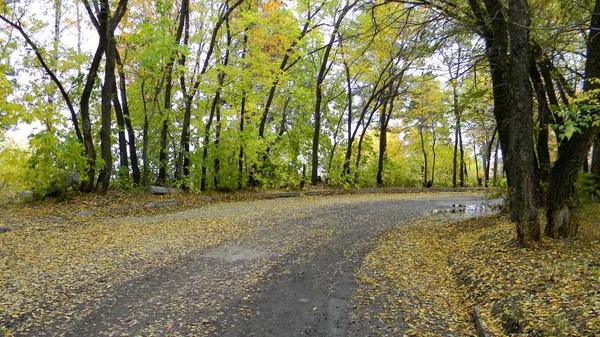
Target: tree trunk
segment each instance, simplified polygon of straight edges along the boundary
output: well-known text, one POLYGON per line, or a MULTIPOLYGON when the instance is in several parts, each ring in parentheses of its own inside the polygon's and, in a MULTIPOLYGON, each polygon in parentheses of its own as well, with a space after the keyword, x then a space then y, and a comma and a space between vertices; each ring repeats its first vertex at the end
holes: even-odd
POLYGON ((208 148, 210 141, 210 131, 215 115, 217 112, 218 107, 221 103, 221 87, 223 83, 224 77, 224 73, 220 73, 218 77, 219 81, 218 87, 212 102, 211 107, 209 118, 206 125, 204 134, 203 149, 202 161, 201 168, 201 188, 200 188, 203 192, 207 190, 207 166, 208 152, 208 148))
POLYGON ((473 151, 475 164, 476 172, 476 177, 477 185, 480 186, 481 186, 479 175, 478 154, 477 156, 476 145, 474 141, 473 146, 473 151))
POLYGON ((100 12, 106 12, 107 22, 104 35, 102 33, 103 26, 100 24, 100 38, 104 37, 106 40, 104 47, 105 57, 105 76, 101 94, 101 154, 104 164, 99 174, 96 190, 106 194, 109 186, 112 168, 111 133, 112 111, 111 106, 113 93, 116 89, 114 87, 116 83, 115 72, 116 60, 116 49, 114 32, 125 12, 128 0, 120 0, 117 8, 112 18, 110 16, 110 5, 108 0, 101 0, 100 5, 100 12))
MULTIPOLYGON (((108 190, 112 169, 111 133, 112 113, 111 105, 112 101, 113 87, 115 80, 114 70, 115 66, 114 43, 114 32, 109 28, 107 34, 106 52, 105 63, 104 82, 101 94, 101 128, 100 132, 101 150, 101 157, 103 161, 103 166, 100 171, 96 190, 104 193, 108 190)), ((103 0, 100 5, 108 12, 109 8, 108 0, 103 0)))
MULTIPOLYGON (((551 170, 546 208, 547 224, 545 230, 545 234, 553 238, 566 237, 574 237, 577 233, 577 223, 570 218, 573 208, 577 207, 575 188, 578 172, 592 143, 600 130, 599 126, 592 126, 575 133, 567 140, 559 144, 558 157, 551 170)), ((592 16, 588 38, 585 71, 585 79, 583 91, 588 92, 600 89, 600 84, 593 79, 600 78, 600 37, 597 33, 600 29, 600 0, 596 0, 592 16)), ((581 111, 586 114, 598 114, 597 108, 592 111, 581 111)))
MULTIPOLYGON (((354 138, 355 132, 354 135, 352 131, 353 109, 352 110, 353 104, 352 83, 351 80, 350 69, 348 63, 344 59, 344 66, 346 78, 347 112, 348 110, 347 119, 347 143, 345 156, 343 168, 343 174, 346 178, 347 183, 350 176, 350 164, 352 149, 354 138)), ((364 115, 364 108, 363 113, 364 115)))
POLYGON ((119 86, 121 97, 121 103, 124 121, 127 132, 128 140, 130 161, 131 163, 132 176, 134 184, 139 186, 141 182, 141 176, 139 167, 139 163, 136 144, 135 132, 132 125, 127 95, 125 74, 123 68, 123 64, 118 50, 115 50, 115 54, 119 78, 119 86))
POLYGON ((428 155, 426 150, 424 138, 423 133, 423 129, 422 125, 419 125, 418 128, 419 138, 420 136, 421 149, 423 156, 423 185, 425 188, 428 184, 428 155))
MULTIPOLYGON (((192 101, 194 97, 189 97, 186 89, 185 72, 182 72, 179 79, 183 97, 184 115, 181 131, 180 147, 179 149, 175 167, 175 180, 181 182, 183 188, 187 188, 186 182, 182 180, 189 175, 189 160, 188 156, 190 148, 190 132, 192 101)), ((176 35, 176 42, 179 46, 183 36, 183 46, 187 47, 189 39, 189 0, 182 0, 180 7, 179 20, 176 35)), ((185 69, 186 58, 185 53, 179 53, 178 64, 185 69)))
POLYGON ((163 186, 166 184, 168 157, 168 139, 169 121, 169 117, 172 107, 172 101, 171 97, 173 84, 172 81, 172 64, 170 69, 167 69, 164 98, 164 108, 161 113, 162 121, 160 136, 159 169, 159 173, 155 183, 156 185, 163 186))
POLYGON ((592 159, 590 168, 590 172, 598 178, 600 178, 600 135, 597 134, 595 139, 594 142, 592 155, 592 159))
POLYGON ((221 126, 221 122, 220 103, 216 109, 215 141, 214 142, 215 149, 214 170, 214 188, 218 190, 220 182, 219 177, 220 166, 219 149, 220 138, 221 126))
POLYGON ((490 141, 487 146, 486 158, 485 171, 485 187, 488 187, 490 178, 491 155, 491 154, 497 131, 497 129, 494 129, 491 140, 490 141))
MULTIPOLYGON (((86 168, 86 177, 81 186, 82 192, 89 192, 94 189, 95 179, 95 173, 96 153, 93 141, 92 130, 89 111, 89 104, 92 92, 106 45, 106 36, 108 25, 108 11, 102 11, 98 14, 99 36, 99 42, 90 66, 85 84, 80 101, 80 112, 82 119, 82 131, 83 135, 85 152, 87 156, 88 165, 86 168)), ((92 12, 89 12, 91 20, 96 20, 92 12)))
POLYGON ((455 119, 455 136, 454 140, 453 163, 453 176, 452 181, 453 187, 457 187, 457 176, 458 162, 457 164, 458 156, 458 152, 459 136, 461 132, 461 116, 458 103, 458 92, 455 83, 453 86, 453 107, 455 119))
POLYGON ((116 83, 113 83, 112 90, 112 100, 115 111, 116 118, 117 122, 118 131, 119 162, 119 167, 118 174, 124 178, 128 178, 129 174, 129 167, 127 149, 127 142, 125 134, 125 129, 124 118, 121 104, 119 100, 117 91, 116 87, 116 83))
MULTIPOLYGON (((355 168, 354 181, 352 182, 356 183, 358 182, 359 168, 360 163, 362 154, 362 146, 366 132, 367 132, 373 117, 376 112, 376 111, 381 105, 382 104, 377 104, 372 111, 363 126, 363 127, 359 140, 357 147, 357 155, 355 163, 355 168)), ((384 101, 382 105, 385 106, 387 103, 384 101)))
MULTIPOLYGON (((238 189, 242 189, 243 185, 243 178, 244 156, 244 142, 243 138, 241 138, 238 159, 238 189)), ((246 92, 243 90, 241 103, 240 120, 240 125, 239 129, 240 133, 240 136, 243 136, 244 132, 245 115, 246 103, 246 92)))
POLYGON ((323 89, 322 87, 327 73, 329 69, 329 57, 339 29, 346 14, 355 6, 358 1, 354 1, 353 3, 345 6, 342 10, 333 27, 328 44, 326 45, 324 54, 320 66, 316 81, 315 104, 313 116, 314 124, 314 129, 312 141, 311 164, 312 164, 311 173, 311 183, 313 186, 317 185, 319 178, 318 174, 319 162, 319 142, 321 127, 322 110, 323 89))
MULTIPOLYGON (((380 118, 379 133, 380 131, 379 140, 379 146, 378 167, 376 179, 377 184, 378 188, 383 186, 383 177, 384 161, 386 157, 385 153, 387 148, 387 123, 388 119, 387 104, 384 104, 381 110, 380 118)), ((390 100, 390 110, 389 114, 391 114, 391 110, 393 110, 393 97, 390 100)))
POLYGON ((494 167, 493 182, 494 186, 498 186, 498 162, 499 158, 498 154, 499 150, 499 140, 497 140, 496 143, 494 154, 494 167))
POLYGON ((466 163, 465 164, 464 148, 462 136, 462 131, 459 124, 458 131, 458 140, 460 160, 460 165, 459 179, 460 187, 465 187, 466 163))
POLYGON ((536 205, 536 176, 535 172, 536 162, 533 140, 533 114, 531 86, 528 79, 529 51, 529 11, 527 0, 509 0, 509 18, 511 23, 509 27, 510 41, 510 56, 511 60, 510 75, 510 86, 512 90, 512 106, 509 124, 509 147, 508 158, 512 164, 508 166, 509 188, 509 197, 511 220, 516 223, 518 241, 523 244, 540 240, 540 229, 538 221, 536 205))
MULTIPOLYGON (((172 51, 168 62, 165 68, 166 77, 165 78, 164 109, 162 115, 163 120, 160 137, 159 170, 159 174, 155 183, 158 185, 165 185, 167 178, 168 154, 167 150, 168 146, 168 139, 169 119, 172 108, 173 69, 177 56, 177 51, 172 51)), ((181 3, 178 26, 175 35, 175 44, 179 46, 182 38, 187 18, 189 17, 189 0, 183 0, 181 3)), ((185 123, 189 124, 188 115, 188 107, 191 111, 191 99, 188 100, 188 95, 185 88, 185 83, 183 80, 182 84, 182 88, 185 103, 184 118, 181 141, 189 138, 188 131, 185 123)), ((183 159, 180 155, 176 162, 176 171, 175 175, 176 179, 180 179, 183 159)), ((180 61, 185 61, 184 55, 180 61)), ((182 145, 182 152, 185 152, 182 145)))
MULTIPOLYGON (((538 174, 539 182, 545 185, 548 181, 550 169, 550 152, 548 146, 549 137, 548 126, 551 114, 551 113, 546 96, 546 92, 542 82, 541 76, 537 68, 537 65, 535 61, 535 52, 530 52, 529 61, 529 76, 531 80, 538 105, 538 128, 539 128, 536 145, 538 164, 538 174)), ((544 192, 540 191, 538 198, 542 202, 544 192)))
MULTIPOLYGON (((143 106, 144 116, 144 120, 142 134, 142 151, 143 171, 141 183, 144 187, 147 185, 149 169, 148 154, 148 139, 149 119, 147 105, 147 101, 145 93, 145 80, 142 80, 141 87, 142 102, 143 106)), ((156 99, 153 100, 154 107, 156 104, 156 99)))
POLYGON ((428 187, 432 187, 435 181, 435 177, 436 157, 436 142, 437 142, 435 130, 435 125, 432 121, 431 127, 432 133, 432 162, 431 177, 430 181, 428 181, 427 185, 428 187))

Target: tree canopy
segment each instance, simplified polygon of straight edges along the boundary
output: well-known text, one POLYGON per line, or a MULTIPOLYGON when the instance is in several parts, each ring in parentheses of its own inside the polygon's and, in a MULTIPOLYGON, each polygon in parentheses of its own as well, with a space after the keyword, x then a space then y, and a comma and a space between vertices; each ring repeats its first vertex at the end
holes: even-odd
POLYGON ((28 0, 0 2, 0 188, 5 190, 42 189, 72 172, 80 173, 82 191, 105 191, 111 186, 124 189, 150 185, 180 186, 192 191, 235 190, 251 187, 294 188, 323 183, 336 186, 484 186, 508 184, 511 215, 522 243, 538 240, 542 232, 551 237, 574 236, 576 225, 569 216, 576 205, 575 183, 581 169, 600 175, 598 143, 589 151, 599 132, 598 103, 600 80, 600 1, 456 0, 379 1, 181 0, 28 0), (5 137, 6 131, 26 124, 36 126, 25 148, 20 148, 5 137), (548 223, 541 232, 536 209, 545 205, 548 223))

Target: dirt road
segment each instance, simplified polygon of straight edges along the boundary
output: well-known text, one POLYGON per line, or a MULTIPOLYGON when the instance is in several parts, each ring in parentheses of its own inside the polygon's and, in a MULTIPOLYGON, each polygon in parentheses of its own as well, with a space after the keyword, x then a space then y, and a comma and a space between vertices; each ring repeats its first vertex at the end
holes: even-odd
POLYGON ((356 197, 348 196, 320 198, 282 199, 217 204, 173 214, 152 217, 132 218, 127 220, 145 223, 175 219, 195 219, 218 218, 246 222, 255 228, 250 235, 217 246, 195 251, 169 266, 113 287, 100 298, 81 304, 75 316, 62 318, 36 326, 21 335, 36 336, 60 335, 67 336, 361 336, 369 334, 373 322, 353 320, 352 309, 349 300, 355 286, 353 273, 369 250, 372 240, 391 228, 401 225, 414 218, 431 214, 432 210, 446 209, 456 205, 471 205, 483 203, 483 197, 457 195, 385 196, 356 197))

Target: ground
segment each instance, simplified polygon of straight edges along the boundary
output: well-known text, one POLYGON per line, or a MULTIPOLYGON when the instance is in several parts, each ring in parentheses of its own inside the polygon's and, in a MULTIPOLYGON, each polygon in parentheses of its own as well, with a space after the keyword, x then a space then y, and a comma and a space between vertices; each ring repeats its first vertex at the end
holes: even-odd
POLYGON ((502 217, 464 218, 485 213, 484 196, 464 193, 408 194, 374 194, 256 200, 256 195, 226 196, 153 196, 112 193, 105 197, 83 196, 22 205, 7 205, 0 210, 0 226, 11 230, 0 234, 0 330, 7 336, 63 335, 68 336, 307 336, 468 336, 476 334, 471 317, 473 306, 480 305, 486 327, 494 336, 507 334, 506 321, 518 324, 520 334, 531 335, 593 336, 599 325, 600 302, 597 287, 600 277, 597 241, 591 240, 576 246, 546 241, 539 247, 522 248, 515 245, 512 227, 502 217), (559 262, 551 275, 533 272, 549 257, 559 262), (179 204, 164 208, 138 207, 175 198, 179 204), (566 328, 551 330, 553 323, 564 324, 566 328), (552 295, 567 287, 563 298, 552 295))

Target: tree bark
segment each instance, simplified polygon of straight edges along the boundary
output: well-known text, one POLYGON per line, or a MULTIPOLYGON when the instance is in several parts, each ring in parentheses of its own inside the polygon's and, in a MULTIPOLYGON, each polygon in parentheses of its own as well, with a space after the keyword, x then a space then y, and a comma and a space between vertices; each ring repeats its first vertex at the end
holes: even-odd
MULTIPOLYGON (((541 76, 537 68, 537 66, 534 53, 530 52, 529 61, 529 74, 537 101, 538 111, 538 128, 539 128, 536 145, 538 164, 538 177, 540 183, 547 184, 550 170, 550 152, 548 147, 549 135, 548 126, 551 113, 546 96, 546 92, 543 85, 541 76)), ((544 193, 540 190, 539 201, 543 200, 542 196, 544 193)))
MULTIPOLYGON (((577 223, 571 219, 572 210, 577 207, 575 188, 578 172, 592 143, 600 130, 599 126, 591 126, 573 134, 571 138, 559 144, 558 158, 551 170, 546 208, 547 224, 545 230, 545 234, 553 238, 572 237, 577 234, 577 223)), ((600 78, 600 37, 598 33, 600 29, 600 0, 596 0, 593 13, 591 17, 591 21, 587 44, 585 72, 584 93, 600 89, 600 85, 594 79, 600 78)), ((598 107, 591 111, 581 111, 582 114, 598 115, 598 107)), ((594 99, 598 98, 596 93, 594 99)))
MULTIPOLYGON (((453 84, 453 110, 455 118, 455 136, 454 140, 453 163, 453 176, 452 181, 453 187, 457 187, 457 180, 458 158, 458 153, 459 137, 461 133, 461 114, 459 109, 458 100, 458 94, 456 84, 453 84)), ((462 185, 462 179, 461 177, 461 187, 462 185)), ((462 163, 461 166, 461 173, 462 171, 462 163)))
POLYGON ((115 111, 115 114, 118 128, 117 132, 118 136, 119 158, 119 167, 118 174, 124 178, 128 178, 129 174, 129 164, 127 150, 127 142, 125 134, 125 125, 122 107, 117 94, 116 83, 113 83, 112 90, 112 100, 115 111))
POLYGON ((460 170, 459 175, 459 179, 460 187, 465 187, 466 169, 464 145, 463 142, 461 126, 459 125, 457 129, 458 133, 458 139, 460 162, 459 168, 460 170))
POLYGON ((384 106, 381 111, 380 122, 379 152, 378 164, 378 168, 376 180, 379 187, 383 186, 383 178, 384 162, 386 158, 387 144, 387 131, 390 120, 394 110, 394 99, 398 93, 397 86, 399 86, 399 80, 398 84, 391 92, 389 100, 389 107, 384 106))
POLYGON ((423 133, 423 128, 424 128, 421 124, 416 127, 418 128, 418 132, 420 139, 421 149, 423 156, 423 181, 422 183, 425 188, 428 184, 428 154, 426 150, 424 138, 423 133))
MULTIPOLYGON (((184 122, 182 126, 180 149, 176 164, 176 175, 180 179, 189 174, 189 150, 191 111, 192 102, 197 92, 204 74, 207 72, 212 55, 217 44, 218 33, 224 23, 228 24, 229 18, 233 11, 245 1, 243 0, 238 0, 230 6, 228 1, 222 6, 219 18, 212 29, 211 37, 202 67, 189 91, 186 88, 184 76, 180 76, 180 82, 183 93, 185 110, 184 111, 184 122)), ((187 3, 185 18, 181 21, 178 30, 179 34, 179 28, 183 29, 183 25, 185 28, 184 44, 188 44, 189 32, 189 5, 188 0, 183 1, 187 3)), ((185 58, 182 54, 179 60, 181 65, 185 65, 185 58)), ((208 151, 205 144, 204 151, 208 151)))
POLYGON ((343 19, 350 10, 356 5, 358 1, 354 1, 353 3, 345 6, 336 20, 322 59, 316 81, 315 102, 313 117, 314 123, 314 129, 312 141, 311 164, 312 164, 311 173, 311 183, 313 186, 317 185, 319 178, 318 174, 319 162, 319 150, 321 122, 322 114, 321 107, 323 96, 323 86, 326 75, 329 69, 329 57, 334 43, 343 19))
POLYGON ((119 88, 121 100, 121 104, 125 127, 127 131, 129 152, 133 182, 138 186, 141 184, 141 177, 139 165, 139 161, 137 152, 135 132, 132 125, 127 96, 126 81, 125 73, 123 67, 123 63, 117 48, 115 54, 119 78, 119 88))
POLYGON ((593 145, 592 158, 590 168, 590 172, 598 178, 600 179, 600 135, 597 134, 593 145))
POLYGON ((486 156, 485 171, 485 187, 488 187, 490 178, 490 171, 492 151, 493 145, 494 144, 497 131, 497 129, 494 129, 491 140, 490 141, 487 146, 486 156))
POLYGON ((83 192, 89 192, 94 189, 95 179, 96 150, 93 141, 89 110, 89 104, 92 92, 98 73, 103 54, 106 48, 106 36, 108 25, 108 12, 102 10, 98 15, 97 21, 87 3, 88 13, 93 22, 97 22, 99 37, 99 42, 90 66, 80 101, 80 112, 82 119, 82 127, 84 142, 84 146, 87 157, 88 165, 86 169, 87 176, 80 187, 83 192))
MULTIPOLYGON (((116 49, 114 32, 124 14, 128 0, 120 0, 118 5, 112 17, 110 17, 110 5, 108 0, 101 0, 100 5, 100 12, 99 16, 106 15, 107 19, 104 36, 106 40, 104 45, 105 61, 104 83, 102 88, 101 97, 101 156, 104 162, 99 174, 96 189, 102 193, 106 193, 109 187, 112 170, 111 133, 112 111, 112 98, 114 86, 116 82, 115 73, 114 73, 116 62, 115 57, 116 49)), ((100 23, 101 39, 103 35, 102 32, 103 27, 100 23)))
POLYGON ((536 206, 536 186, 537 182, 535 169, 536 161, 533 140, 533 111, 531 86, 528 78, 529 52, 529 11, 527 0, 509 0, 509 18, 511 23, 509 27, 510 41, 510 86, 512 90, 512 106, 509 124, 509 153, 508 157, 511 163, 508 167, 510 181, 509 188, 509 196, 511 220, 515 222, 517 227, 517 236, 520 243, 524 244, 541 239, 536 206))

